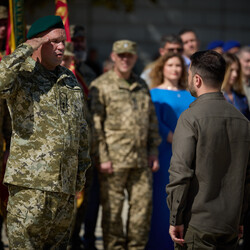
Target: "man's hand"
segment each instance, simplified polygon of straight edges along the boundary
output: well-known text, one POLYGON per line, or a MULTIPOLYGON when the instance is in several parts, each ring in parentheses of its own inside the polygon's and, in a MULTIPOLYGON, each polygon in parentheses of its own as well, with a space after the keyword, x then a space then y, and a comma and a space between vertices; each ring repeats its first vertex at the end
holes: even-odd
POLYGON ((33 50, 37 50, 39 47, 45 43, 49 42, 49 38, 47 36, 43 36, 43 37, 32 38, 32 39, 26 41, 26 43, 30 45, 33 49, 33 50))
POLYGON ((242 225, 239 226, 238 239, 239 239, 243 238, 244 228, 244 226, 242 225))
POLYGON ((112 161, 111 163, 111 161, 107 161, 109 162, 101 163, 99 167, 99 171, 102 173, 106 173, 109 174, 113 173, 112 161))
POLYGON ((160 167, 159 166, 158 158, 155 156, 149 156, 148 161, 148 163, 151 168, 152 172, 156 172, 158 171, 160 167))
POLYGON ((173 133, 171 130, 168 134, 167 138, 167 142, 172 144, 173 140, 173 133))
POLYGON ((184 225, 182 224, 183 225, 174 226, 170 225, 169 229, 169 233, 171 237, 174 242, 181 245, 182 247, 184 243, 185 242, 183 238, 184 230, 184 225))

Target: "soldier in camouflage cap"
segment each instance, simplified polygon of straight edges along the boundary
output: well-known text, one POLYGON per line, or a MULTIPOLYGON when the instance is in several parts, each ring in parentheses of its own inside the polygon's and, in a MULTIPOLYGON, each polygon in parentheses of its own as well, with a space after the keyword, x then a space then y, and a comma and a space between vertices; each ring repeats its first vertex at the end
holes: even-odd
POLYGON ((112 51, 117 54, 128 53, 136 55, 137 53, 137 46, 135 42, 127 40, 118 40, 120 41, 116 41, 113 45, 113 47, 112 51))
POLYGON ((131 71, 137 61, 136 47, 136 43, 128 40, 122 40, 114 43, 111 57, 114 62, 114 68, 101 76, 91 83, 90 92, 91 110, 93 115, 94 127, 94 139, 98 144, 101 199, 103 211, 102 223, 103 231, 104 248, 108 250, 120 249, 139 250, 145 249, 149 233, 152 204, 152 175, 151 171, 157 171, 159 167, 157 157, 157 147, 160 142, 160 138, 158 134, 158 125, 153 103, 152 103, 147 85, 144 81, 131 71), (125 189, 128 192, 129 210, 126 235, 124 236, 121 215, 123 204, 125 198, 124 193, 125 189))
POLYGON ((0 64, 0 97, 7 99, 12 121, 13 129, 10 152, 4 179, 4 183, 8 185, 10 195, 7 210, 7 226, 10 249, 66 249, 70 233, 75 194, 83 188, 85 180, 85 172, 91 163, 88 152, 87 125, 85 121, 83 95, 82 90, 72 72, 60 65, 64 54, 66 35, 61 19, 51 16, 34 23, 37 28, 28 33, 29 40, 22 44, 10 55, 3 58, 0 64))

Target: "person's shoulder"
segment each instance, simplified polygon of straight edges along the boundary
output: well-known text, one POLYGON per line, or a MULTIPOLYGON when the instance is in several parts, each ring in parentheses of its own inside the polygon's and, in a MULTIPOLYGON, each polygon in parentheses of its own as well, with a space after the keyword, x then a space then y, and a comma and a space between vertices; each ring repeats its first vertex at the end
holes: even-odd
POLYGON ((114 79, 114 76, 112 71, 109 71, 104 73, 98 77, 93 81, 91 83, 90 87, 96 86, 97 87, 101 87, 106 85, 109 84, 112 79, 114 79))
POLYGON ((134 81, 141 85, 141 87, 145 88, 145 89, 149 90, 148 86, 145 80, 141 77, 133 72, 132 73, 132 77, 136 80, 134 81))
POLYGON ((220 95, 219 93, 215 94, 211 93, 212 98, 210 98, 207 94, 208 98, 205 96, 200 97, 190 105, 189 113, 188 116, 193 117, 197 119, 205 118, 208 119, 212 119, 220 117, 222 119, 238 119, 248 121, 245 117, 234 105, 230 103, 224 98, 222 92, 220 95))
POLYGON ((162 92, 164 92, 164 90, 159 88, 154 88, 150 89, 150 94, 152 97, 156 96, 156 97, 160 95, 161 95, 162 92))
POLYGON ((242 93, 240 93, 236 91, 234 91, 235 95, 240 99, 247 99, 246 95, 242 93))
POLYGON ((66 77, 67 80, 64 82, 68 85, 66 86, 74 87, 78 87, 82 88, 81 87, 75 76, 73 72, 67 68, 59 65, 60 74, 62 75, 63 74, 67 75, 67 79, 66 77))
POLYGON ((66 76, 71 77, 75 79, 76 79, 76 78, 73 72, 67 68, 63 66, 59 65, 58 68, 60 72, 60 76, 62 74, 68 75, 66 76))

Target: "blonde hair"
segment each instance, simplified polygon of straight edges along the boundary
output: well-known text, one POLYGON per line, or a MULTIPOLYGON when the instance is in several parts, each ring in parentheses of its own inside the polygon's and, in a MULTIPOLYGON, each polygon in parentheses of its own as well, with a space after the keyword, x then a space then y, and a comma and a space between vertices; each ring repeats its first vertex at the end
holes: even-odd
POLYGON ((231 72, 231 66, 234 62, 235 63, 238 65, 238 75, 235 83, 233 84, 232 89, 239 94, 245 95, 243 85, 242 78, 242 74, 241 65, 239 60, 237 56, 233 54, 227 53, 223 54, 223 56, 226 62, 226 70, 224 78, 221 89, 224 90, 228 85, 229 80, 231 72))
POLYGON ((167 53, 159 58, 155 63, 149 76, 150 76, 152 84, 149 86, 152 88, 154 88, 158 86, 163 83, 164 79, 163 69, 166 62, 170 59, 174 57, 176 57, 180 59, 182 71, 181 76, 178 83, 178 87, 181 89, 186 89, 187 87, 187 75, 186 71, 185 64, 184 60, 180 54, 169 52, 171 53, 167 53))

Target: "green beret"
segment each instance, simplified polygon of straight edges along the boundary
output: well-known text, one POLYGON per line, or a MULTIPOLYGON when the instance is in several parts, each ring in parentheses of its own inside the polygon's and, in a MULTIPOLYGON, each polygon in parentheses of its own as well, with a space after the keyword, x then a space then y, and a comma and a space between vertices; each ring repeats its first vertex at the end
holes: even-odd
POLYGON ((40 33, 53 28, 63 28, 64 30, 64 26, 61 17, 59 16, 49 15, 51 16, 46 16, 39 19, 34 22, 31 26, 29 30, 27 35, 27 39, 30 39, 34 37, 40 33))

